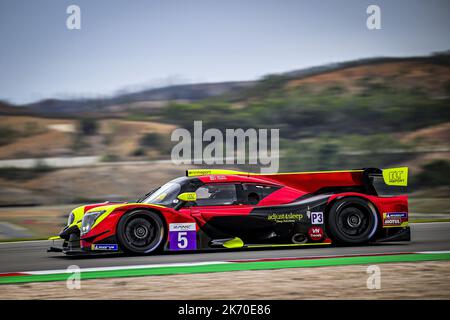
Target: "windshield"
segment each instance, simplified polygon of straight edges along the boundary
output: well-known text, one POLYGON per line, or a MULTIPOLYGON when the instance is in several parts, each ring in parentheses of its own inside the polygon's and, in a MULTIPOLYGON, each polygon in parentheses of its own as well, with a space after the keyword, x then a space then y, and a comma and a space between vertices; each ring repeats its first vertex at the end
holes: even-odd
POLYGON ((174 202, 179 194, 181 187, 179 183, 173 182, 169 182, 159 188, 146 197, 141 201, 142 203, 153 204, 168 206, 173 206, 177 201, 174 202))

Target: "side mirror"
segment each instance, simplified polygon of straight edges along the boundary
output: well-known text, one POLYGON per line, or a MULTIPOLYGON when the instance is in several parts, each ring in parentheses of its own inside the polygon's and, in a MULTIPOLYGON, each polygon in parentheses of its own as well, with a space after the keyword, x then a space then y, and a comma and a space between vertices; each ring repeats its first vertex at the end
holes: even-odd
POLYGON ((178 197, 179 200, 186 202, 193 202, 197 200, 195 192, 187 192, 180 194, 178 197))
POLYGON ((180 200, 175 206, 174 209, 177 210, 181 209, 187 202, 192 202, 196 201, 196 193, 194 192, 186 192, 184 193, 180 193, 182 194, 178 195, 177 199, 180 200))

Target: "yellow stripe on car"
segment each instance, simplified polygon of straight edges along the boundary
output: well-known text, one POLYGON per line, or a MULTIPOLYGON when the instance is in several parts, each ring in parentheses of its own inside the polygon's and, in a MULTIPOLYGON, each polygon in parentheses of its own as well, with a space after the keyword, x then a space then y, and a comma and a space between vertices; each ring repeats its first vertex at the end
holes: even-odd
POLYGON ((186 175, 189 177, 199 176, 212 175, 246 175, 249 173, 235 171, 231 170, 208 169, 193 169, 191 170, 187 170, 186 175))
POLYGON ((235 175, 254 176, 258 176, 265 175, 263 176, 278 175, 288 175, 309 174, 332 173, 351 173, 362 172, 365 170, 348 170, 326 171, 299 172, 275 173, 260 174, 258 173, 242 172, 230 170, 206 169, 193 169, 191 170, 187 170, 186 175, 189 177, 199 176, 214 175, 235 175))
POLYGON ((292 244, 271 244, 251 245, 247 245, 246 248, 255 248, 274 247, 286 247, 305 246, 314 246, 327 245, 331 245, 331 242, 320 242, 318 243, 310 243, 292 244))

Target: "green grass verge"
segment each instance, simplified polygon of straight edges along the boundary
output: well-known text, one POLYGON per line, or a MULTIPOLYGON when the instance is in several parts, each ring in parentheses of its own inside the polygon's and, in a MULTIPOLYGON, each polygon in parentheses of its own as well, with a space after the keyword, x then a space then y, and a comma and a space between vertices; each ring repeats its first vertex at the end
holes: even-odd
MULTIPOLYGON (((191 266, 156 267, 154 268, 130 269, 97 271, 81 272, 81 279, 85 280, 92 279, 147 276, 200 273, 223 272, 251 270, 265 270, 289 268, 303 268, 314 267, 337 266, 365 264, 372 264, 402 262, 432 261, 443 260, 450 260, 450 253, 431 253, 429 254, 408 254, 373 256, 364 256, 310 259, 245 262, 191 266)), ((24 283, 29 282, 65 281, 70 274, 66 273, 58 273, 60 274, 38 275, 14 276, 8 276, 0 277, 0 284, 24 283)))

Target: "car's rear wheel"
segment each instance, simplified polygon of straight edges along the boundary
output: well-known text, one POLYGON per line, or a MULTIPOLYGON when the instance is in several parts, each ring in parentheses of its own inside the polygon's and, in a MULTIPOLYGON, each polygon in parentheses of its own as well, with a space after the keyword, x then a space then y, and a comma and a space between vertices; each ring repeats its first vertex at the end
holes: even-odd
POLYGON ((163 222, 160 216, 154 212, 142 210, 137 210, 125 214, 120 220, 117 227, 117 236, 119 244, 123 251, 135 254, 145 254, 157 251, 162 247, 165 231, 163 222))
POLYGON ((373 205, 364 199, 353 197, 349 197, 336 201, 330 208, 327 219, 328 221, 328 227, 332 238, 339 244, 357 245, 366 243, 373 239, 378 227, 378 215, 373 205))

